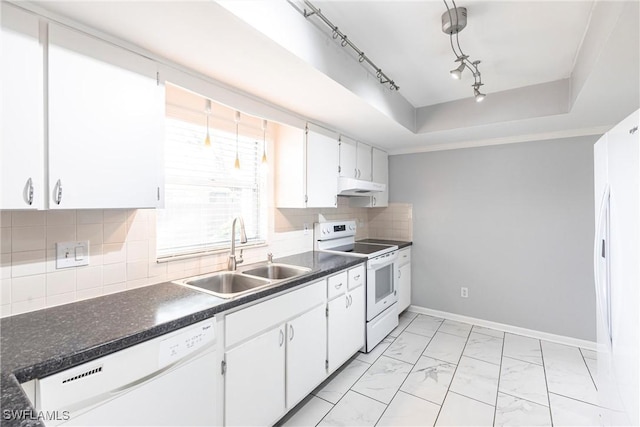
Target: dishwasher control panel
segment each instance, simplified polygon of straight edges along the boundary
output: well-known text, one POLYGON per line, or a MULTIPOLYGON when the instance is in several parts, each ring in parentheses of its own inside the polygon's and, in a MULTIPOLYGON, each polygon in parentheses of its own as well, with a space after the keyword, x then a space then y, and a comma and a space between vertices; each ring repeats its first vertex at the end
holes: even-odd
POLYGON ((194 352, 209 343, 215 340, 215 323, 213 320, 199 323, 195 327, 187 328, 179 333, 165 339, 160 342, 159 351, 159 368, 164 367, 194 352))

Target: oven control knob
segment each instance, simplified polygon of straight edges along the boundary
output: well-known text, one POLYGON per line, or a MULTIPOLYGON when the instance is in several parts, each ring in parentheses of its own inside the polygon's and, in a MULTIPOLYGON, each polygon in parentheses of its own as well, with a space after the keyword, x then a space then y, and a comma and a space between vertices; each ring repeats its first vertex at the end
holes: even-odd
POLYGON ((351 230, 355 230, 355 225, 351 224, 349 226, 350 231, 351 230))

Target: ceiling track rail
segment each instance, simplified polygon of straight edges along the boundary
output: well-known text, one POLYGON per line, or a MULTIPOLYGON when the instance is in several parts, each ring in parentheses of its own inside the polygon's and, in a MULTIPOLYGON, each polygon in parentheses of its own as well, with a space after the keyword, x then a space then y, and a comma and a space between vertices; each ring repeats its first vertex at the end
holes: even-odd
POLYGON ((333 39, 339 40, 342 47, 349 47, 355 51, 360 63, 365 63, 373 68, 376 77, 382 85, 388 85, 390 90, 394 91, 398 91, 400 87, 388 76, 361 50, 349 39, 347 35, 340 31, 337 26, 332 23, 321 11, 310 2, 306 0, 303 2, 305 6, 302 10, 290 0, 287 1, 307 19, 315 15, 326 25, 331 29, 333 39))

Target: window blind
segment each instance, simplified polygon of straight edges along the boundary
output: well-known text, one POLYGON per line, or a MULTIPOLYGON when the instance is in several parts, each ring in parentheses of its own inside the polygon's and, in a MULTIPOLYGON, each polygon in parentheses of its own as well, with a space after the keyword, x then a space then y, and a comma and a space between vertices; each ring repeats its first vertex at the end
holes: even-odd
POLYGON ((234 217, 243 216, 249 243, 257 244, 266 241, 266 214, 265 177, 261 170, 262 138, 257 138, 256 129, 240 124, 237 148, 240 161, 240 170, 235 169, 236 145, 235 125, 226 124, 217 128, 209 127, 211 146, 205 147, 206 125, 184 120, 184 114, 173 116, 168 108, 166 123, 165 158, 165 208, 157 211, 157 258, 215 250, 229 247, 231 236, 231 225, 234 217))

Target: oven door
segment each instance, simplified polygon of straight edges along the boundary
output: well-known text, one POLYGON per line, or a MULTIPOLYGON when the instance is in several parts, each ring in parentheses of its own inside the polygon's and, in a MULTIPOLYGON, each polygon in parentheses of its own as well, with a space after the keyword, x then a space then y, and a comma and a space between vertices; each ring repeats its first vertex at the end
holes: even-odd
POLYGON ((370 259, 367 263, 367 296, 366 317, 367 321, 370 321, 396 302, 397 302, 397 293, 395 287, 393 268, 394 262, 397 257, 397 252, 395 251, 370 259))

